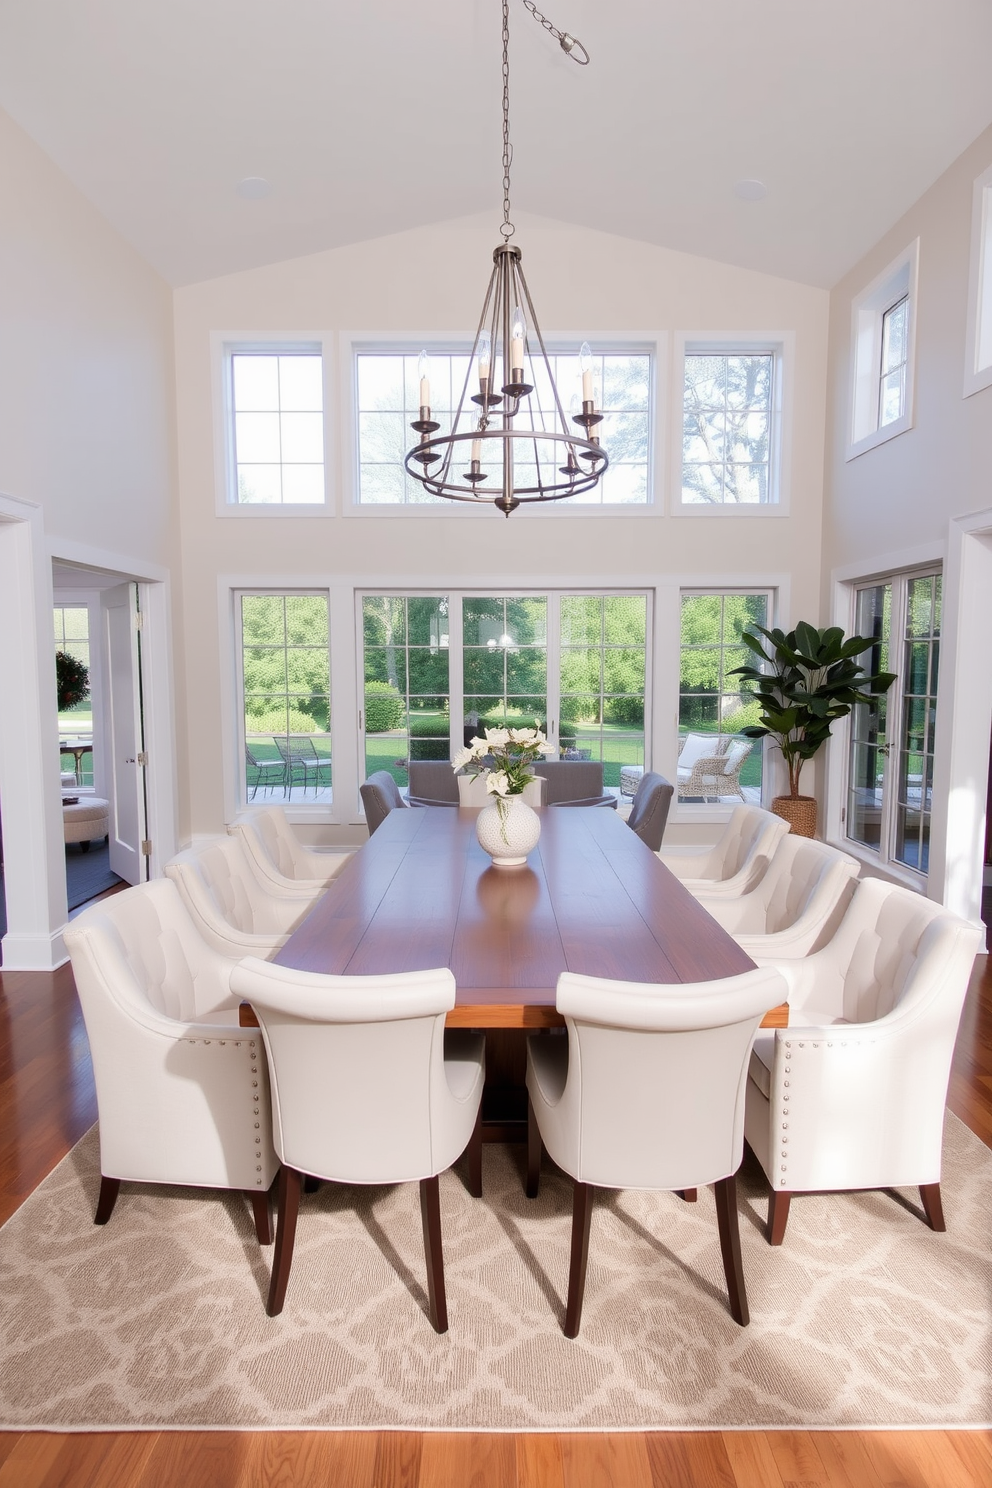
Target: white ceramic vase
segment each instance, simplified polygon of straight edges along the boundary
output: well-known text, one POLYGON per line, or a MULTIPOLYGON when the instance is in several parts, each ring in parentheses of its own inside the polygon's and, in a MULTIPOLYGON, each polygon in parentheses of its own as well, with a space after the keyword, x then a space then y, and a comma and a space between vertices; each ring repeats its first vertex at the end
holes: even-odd
POLYGON ((481 810, 476 822, 476 832, 479 843, 490 856, 494 865, 501 867, 518 866, 525 863, 529 852, 537 845, 541 830, 540 816, 518 795, 505 798, 501 806, 494 802, 481 810))

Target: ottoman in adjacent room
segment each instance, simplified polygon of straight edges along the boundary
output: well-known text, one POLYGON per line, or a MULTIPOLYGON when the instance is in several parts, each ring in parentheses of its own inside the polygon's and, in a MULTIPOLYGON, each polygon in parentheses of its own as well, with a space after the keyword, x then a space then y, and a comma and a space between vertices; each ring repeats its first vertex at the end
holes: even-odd
POLYGON ((90 842, 99 842, 106 838, 109 832, 108 801, 94 796, 86 796, 74 801, 67 801, 63 803, 64 838, 65 844, 78 843, 83 851, 88 850, 90 842))

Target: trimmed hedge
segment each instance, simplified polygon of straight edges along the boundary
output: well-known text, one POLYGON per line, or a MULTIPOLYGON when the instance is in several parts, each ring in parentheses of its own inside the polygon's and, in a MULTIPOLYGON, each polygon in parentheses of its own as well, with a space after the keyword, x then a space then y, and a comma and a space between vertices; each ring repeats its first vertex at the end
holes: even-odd
POLYGON ((384 733, 401 727, 404 720, 404 705, 403 700, 397 688, 387 682, 372 680, 365 683, 365 728, 367 733, 384 733))

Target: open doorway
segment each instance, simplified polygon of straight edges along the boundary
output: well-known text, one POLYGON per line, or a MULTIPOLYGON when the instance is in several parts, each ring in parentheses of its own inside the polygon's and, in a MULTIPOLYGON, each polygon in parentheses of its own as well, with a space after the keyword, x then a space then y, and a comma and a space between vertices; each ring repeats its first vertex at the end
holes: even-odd
POLYGON ((85 695, 66 695, 59 698, 59 737, 68 907, 70 911, 115 886, 139 883, 148 877, 145 763, 140 646, 140 586, 117 575, 57 562, 53 564, 53 625, 55 646, 78 667, 86 666, 85 695))

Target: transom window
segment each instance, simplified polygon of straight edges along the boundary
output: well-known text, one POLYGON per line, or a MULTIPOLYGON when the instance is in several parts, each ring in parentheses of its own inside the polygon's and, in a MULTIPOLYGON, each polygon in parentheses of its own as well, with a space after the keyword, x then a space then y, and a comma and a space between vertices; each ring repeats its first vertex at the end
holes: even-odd
MULTIPOLYGON (((459 505, 431 494, 407 475, 402 461, 417 437, 409 427, 419 413, 419 350, 356 351, 356 375, 358 462, 358 502, 362 505, 431 505, 447 508, 459 505)), ((597 430, 610 456, 610 467, 595 489, 557 505, 643 505, 648 502, 651 431, 651 356, 647 353, 628 353, 598 350, 593 352, 594 401, 605 416, 597 430)), ((469 370, 469 355, 446 351, 430 352, 431 411, 444 433, 448 432, 469 370)), ((578 354, 552 353, 549 358, 565 417, 581 410, 581 374, 578 354)), ((537 357, 527 372, 535 387, 530 399, 543 412, 546 427, 552 427, 556 408, 543 365, 537 357)), ((531 444, 517 462, 520 483, 536 481, 535 459, 561 461, 561 452, 549 441, 540 441, 537 451, 531 444)), ((498 495, 497 466, 483 461, 482 469, 498 495)))
POLYGON ((228 379, 230 474, 229 500, 240 505, 317 505, 325 502, 322 357, 319 350, 255 350, 230 348, 227 357, 228 379))
POLYGON ((687 352, 684 359, 682 503, 693 505, 760 505, 775 500, 772 465, 776 364, 774 353, 723 353, 716 351, 687 352))
POLYGON ((906 405, 906 372, 907 368, 909 304, 908 295, 904 295, 883 314, 881 332, 881 357, 879 383, 879 425, 884 426, 903 416, 906 405))

